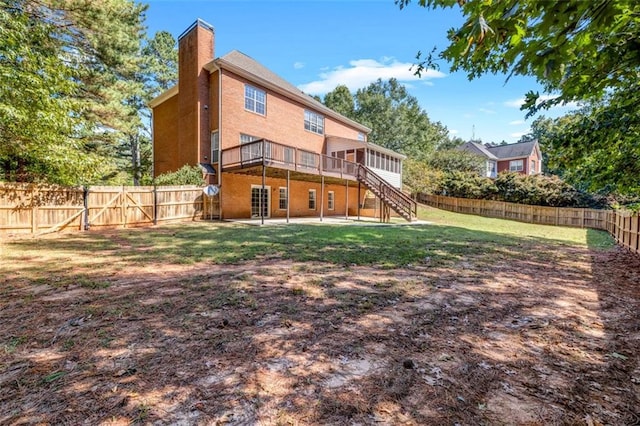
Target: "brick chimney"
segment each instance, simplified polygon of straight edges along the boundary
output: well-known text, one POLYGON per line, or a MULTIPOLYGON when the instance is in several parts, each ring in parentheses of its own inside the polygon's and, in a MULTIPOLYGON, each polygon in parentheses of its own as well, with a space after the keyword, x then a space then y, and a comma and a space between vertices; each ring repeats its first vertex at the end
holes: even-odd
POLYGON ((178 133, 178 147, 181 163, 195 165, 202 162, 207 162, 203 156, 210 152, 209 117, 208 107, 209 97, 209 73, 203 66, 214 59, 214 27, 204 21, 198 19, 178 37, 179 56, 178 73, 178 86, 179 90, 178 103, 178 118, 180 125, 180 129, 178 133))

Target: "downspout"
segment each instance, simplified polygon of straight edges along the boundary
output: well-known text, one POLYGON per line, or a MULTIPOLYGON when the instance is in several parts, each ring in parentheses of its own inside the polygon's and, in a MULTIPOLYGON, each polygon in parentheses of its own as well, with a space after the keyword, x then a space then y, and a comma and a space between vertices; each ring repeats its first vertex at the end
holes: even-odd
POLYGON ((219 81, 217 98, 218 96, 218 141, 219 145, 218 154, 218 186, 221 187, 222 171, 222 162, 221 164, 222 156, 222 118, 222 75, 221 68, 217 67, 218 71, 218 75, 219 81))
POLYGON ((152 179, 155 179, 155 135, 153 126, 154 110, 155 109, 151 108, 150 127, 152 139, 152 171, 151 169, 152 175, 152 179))

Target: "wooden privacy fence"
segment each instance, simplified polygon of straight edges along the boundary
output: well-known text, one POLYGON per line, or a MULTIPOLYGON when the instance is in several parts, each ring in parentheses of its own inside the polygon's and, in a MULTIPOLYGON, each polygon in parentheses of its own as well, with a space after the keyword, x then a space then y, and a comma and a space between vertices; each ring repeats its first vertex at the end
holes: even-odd
POLYGON ((579 208, 567 208, 529 205, 489 200, 459 198, 419 193, 416 198, 418 202, 442 209, 460 213, 473 214, 488 217, 500 218, 538 224, 589 228, 605 230, 612 234, 618 244, 640 254, 640 217, 627 211, 620 211, 579 208))
POLYGON ((104 228, 146 226, 162 222, 189 220, 206 217, 216 217, 219 213, 219 201, 203 195, 202 188, 197 186, 109 186, 67 187, 51 185, 16 184, 0 184, 0 232, 54 232, 66 229, 87 230, 104 228))

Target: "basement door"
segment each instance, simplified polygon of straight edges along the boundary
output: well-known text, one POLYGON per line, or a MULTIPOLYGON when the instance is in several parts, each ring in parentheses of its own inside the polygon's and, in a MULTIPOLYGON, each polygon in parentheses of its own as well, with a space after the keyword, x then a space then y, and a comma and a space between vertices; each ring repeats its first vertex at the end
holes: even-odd
POLYGON ((270 217, 270 186, 265 186, 263 191, 261 185, 251 185, 251 218, 261 217, 261 208, 265 218, 270 217))

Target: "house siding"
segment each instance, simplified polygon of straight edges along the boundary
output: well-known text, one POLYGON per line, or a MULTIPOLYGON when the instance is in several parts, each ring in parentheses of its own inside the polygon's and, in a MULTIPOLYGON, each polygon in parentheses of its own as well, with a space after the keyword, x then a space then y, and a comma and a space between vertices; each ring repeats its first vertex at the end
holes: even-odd
MULTIPOLYGON (((221 144, 222 149, 230 148, 239 144, 240 134, 247 134, 302 149, 319 153, 324 153, 325 136, 308 131, 304 129, 304 110, 316 111, 298 102, 276 93, 231 72, 223 69, 222 74, 222 102, 223 118, 221 144), (266 114, 262 115, 246 110, 244 104, 244 96, 246 83, 266 92, 266 114)), ((324 124, 325 134, 334 134, 344 137, 357 138, 358 130, 338 122, 332 118, 325 116, 324 124)))
POLYGON ((378 175, 387 182, 400 190, 402 186, 401 175, 396 173, 376 168, 370 167, 371 170, 378 175))
POLYGON ((200 162, 204 162, 204 156, 210 156, 209 115, 204 105, 208 108, 209 96, 209 73, 202 67, 214 58, 214 36, 212 31, 197 24, 193 29, 179 40, 179 73, 178 118, 180 125, 180 130, 178 134, 179 156, 180 163, 194 165, 200 162))
MULTIPOLYGON (((325 184, 323 197, 321 194, 322 184, 315 182, 311 182, 290 180, 289 187, 289 213, 291 217, 314 216, 320 216, 320 203, 323 202, 323 215, 345 215, 346 185, 325 184), (308 193, 310 189, 316 190, 316 209, 311 211, 308 207, 308 193), (333 191, 335 195, 334 210, 328 211, 328 191, 333 191)), ((251 218, 251 185, 262 185, 262 177, 231 174, 226 173, 222 175, 221 198, 221 207, 223 214, 223 218, 251 218)), ((267 178, 264 185, 270 187, 270 218, 286 217, 287 212, 278 208, 279 188, 287 186, 286 179, 267 178)), ((349 215, 357 215, 357 198, 358 194, 357 183, 349 182, 349 215)), ((361 191, 361 197, 364 197, 364 187, 361 191)))
POLYGON ((523 171, 518 173, 524 174, 532 174, 541 173, 541 160, 535 151, 533 154, 527 157, 521 157, 502 160, 498 160, 498 173, 503 172, 509 172, 509 165, 511 161, 522 160, 523 162, 523 171), (536 160, 536 169, 531 173, 531 160, 536 160))
POLYGON ((164 102, 153 109, 153 142, 154 176, 165 173, 175 171, 181 167, 179 155, 178 132, 178 128, 174 123, 178 123, 178 96, 177 95, 168 99, 164 102))
MULTIPOLYGON (((363 129, 356 123, 325 115, 322 110, 307 106, 297 95, 288 96, 276 90, 251 81, 243 71, 231 72, 223 62, 212 62, 214 50, 214 34, 212 29, 199 21, 179 38, 179 82, 174 95, 168 98, 173 92, 168 92, 153 105, 154 175, 174 171, 186 164, 216 163, 218 158, 211 158, 211 135, 214 130, 219 132, 220 151, 240 145, 240 135, 245 134, 321 154, 326 154, 326 134, 356 141, 363 129), (245 87, 246 83, 266 92, 266 113, 262 115, 245 109, 245 87), (304 129, 305 109, 324 116, 324 134, 317 134, 304 129)), ((320 216, 321 208, 325 215, 357 215, 358 184, 349 181, 348 204, 346 184, 326 184, 323 189, 320 182, 289 180, 289 216, 320 216), (315 189, 317 197, 315 210, 308 209, 308 194, 310 189, 315 189), (334 192, 334 209, 328 210, 328 191, 334 192)), ((251 218, 251 185, 262 185, 262 177, 221 171, 219 164, 215 164, 217 174, 209 176, 209 183, 219 183, 221 214, 223 218, 251 218)), ((285 217, 288 211, 279 209, 279 188, 288 186, 285 179, 267 178, 265 184, 270 187, 270 217, 285 217)), ((379 174, 396 186, 400 187, 400 175, 379 170, 379 174)), ((361 197, 366 192, 362 188, 361 197)))

